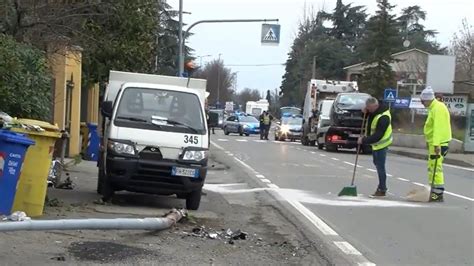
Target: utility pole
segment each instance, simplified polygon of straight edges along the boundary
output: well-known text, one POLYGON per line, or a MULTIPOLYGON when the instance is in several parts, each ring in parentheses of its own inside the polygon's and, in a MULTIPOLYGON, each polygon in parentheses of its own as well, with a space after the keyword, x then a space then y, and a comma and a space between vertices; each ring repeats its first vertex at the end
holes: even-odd
POLYGON ((178 38, 179 44, 179 49, 178 54, 179 52, 179 58, 178 62, 179 66, 178 68, 179 72, 178 75, 180 78, 183 74, 184 70, 184 64, 183 45, 184 42, 183 37, 183 31, 182 33, 183 27, 183 0, 179 0, 179 34, 178 38))
POLYGON ((221 60, 221 55, 222 55, 220 52, 218 61, 217 76, 217 103, 219 104, 218 108, 220 108, 220 76, 221 60))
POLYGON ((315 79, 316 77, 316 56, 313 56, 312 72, 312 79, 315 79))

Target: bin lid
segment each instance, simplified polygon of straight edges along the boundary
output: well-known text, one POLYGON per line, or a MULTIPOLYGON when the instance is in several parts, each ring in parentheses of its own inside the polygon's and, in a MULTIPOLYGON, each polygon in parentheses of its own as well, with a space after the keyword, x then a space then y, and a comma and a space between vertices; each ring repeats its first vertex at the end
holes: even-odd
POLYGON ((49 122, 37 120, 29 119, 17 119, 15 122, 23 125, 35 127, 39 127, 45 131, 39 131, 30 129, 20 128, 12 128, 12 130, 18 132, 28 134, 45 136, 59 138, 61 137, 60 128, 55 125, 49 123, 49 122))
POLYGON ((30 145, 34 145, 36 143, 34 141, 28 138, 23 134, 17 133, 11 131, 5 130, 0 130, 0 140, 6 142, 15 143, 30 146, 30 145))

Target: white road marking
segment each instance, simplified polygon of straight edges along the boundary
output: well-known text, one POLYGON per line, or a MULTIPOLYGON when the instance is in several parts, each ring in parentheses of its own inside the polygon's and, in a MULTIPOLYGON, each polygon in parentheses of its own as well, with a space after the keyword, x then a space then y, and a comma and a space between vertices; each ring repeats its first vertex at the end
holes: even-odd
POLYGON ((236 141, 241 142, 248 142, 248 140, 244 139, 236 139, 236 141))
POLYGON ((258 174, 257 173, 256 177, 261 178, 265 178, 264 175, 258 174))
POLYGON ((472 172, 474 172, 474 168, 470 168, 458 166, 449 164, 443 164, 443 166, 445 166, 457 169, 464 170, 472 172))
POLYGON ((334 241, 334 244, 346 254, 351 255, 362 255, 360 252, 349 243, 345 241, 334 241))
POLYGON ((263 143, 267 142, 268 141, 262 140, 253 140, 254 142, 263 143))
POLYGON ((218 139, 218 141, 222 142, 226 142, 230 140, 226 139, 218 139))
POLYGON ((236 157, 233 158, 238 161, 240 163, 245 167, 254 172, 255 172, 257 171, 253 170, 253 168, 241 160, 236 157))
POLYGON ((303 205, 299 202, 294 200, 288 200, 287 198, 287 202, 291 205, 302 214, 317 228, 325 235, 338 236, 338 233, 336 232, 329 226, 317 216, 303 205))
POLYGON ((316 154, 316 152, 312 151, 311 154, 316 154))
POLYGON ((304 164, 303 165, 303 166, 311 168, 318 168, 319 166, 318 165, 304 164))
POLYGON ((318 154, 322 157, 326 157, 326 155, 322 154, 318 154))
POLYGON ((376 264, 371 262, 365 262, 361 263, 358 263, 358 266, 376 266, 376 264))
POLYGON ((265 179, 260 179, 262 182, 267 183, 271 183, 271 181, 267 179, 263 178, 265 179))
POLYGON ((386 175, 389 177, 393 177, 393 175, 389 174, 386 175))
POLYGON ((215 146, 217 148, 221 150, 224 150, 224 148, 215 143, 211 141, 211 144, 215 146))
POLYGON ((398 177, 397 179, 401 181, 408 182, 410 182, 410 180, 404 178, 398 177))
POLYGON ((345 161, 344 162, 344 163, 352 166, 355 166, 355 164, 345 161))
POLYGON ((279 189, 279 187, 277 185, 273 184, 267 184, 268 187, 274 189, 279 189))
POLYGON ((416 182, 412 182, 413 184, 424 187, 427 185, 416 182))
POLYGON ((472 202, 474 202, 474 198, 471 198, 461 195, 447 191, 444 192, 444 193, 452 196, 468 200, 472 202))
POLYGON ((340 159, 333 157, 331 159, 336 161, 340 161, 338 160, 340 159))
POLYGON ((377 171, 373 169, 367 168, 367 170, 373 172, 377 172, 377 171))
POLYGON ((230 153, 227 154, 230 156, 234 156, 234 154, 230 153))

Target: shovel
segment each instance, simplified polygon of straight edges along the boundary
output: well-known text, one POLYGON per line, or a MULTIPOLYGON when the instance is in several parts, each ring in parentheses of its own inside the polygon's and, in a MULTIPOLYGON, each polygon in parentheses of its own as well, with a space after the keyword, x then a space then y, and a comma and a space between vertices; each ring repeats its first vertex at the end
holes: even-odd
MULTIPOLYGON (((338 196, 358 196, 357 189, 358 188, 354 185, 356 172, 361 145, 359 144, 358 143, 357 148, 356 156, 351 184, 352 185, 344 187, 339 193, 338 196)), ((361 128, 361 136, 363 136, 367 120, 367 113, 364 114, 362 125, 361 128)))
POLYGON ((430 187, 426 186, 425 186, 421 188, 415 188, 408 192, 406 196, 407 201, 420 202, 429 202, 431 196, 431 192, 433 188, 434 184, 434 181, 436 173, 437 167, 438 159, 441 155, 430 155, 430 157, 433 156, 436 158, 434 168, 432 180, 431 185, 430 187))

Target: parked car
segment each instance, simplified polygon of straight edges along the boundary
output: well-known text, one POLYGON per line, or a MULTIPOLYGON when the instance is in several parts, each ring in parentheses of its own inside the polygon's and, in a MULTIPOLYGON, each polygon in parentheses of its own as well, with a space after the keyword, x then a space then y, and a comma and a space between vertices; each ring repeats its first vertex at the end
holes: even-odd
POLYGON ((224 124, 224 128, 223 128, 225 135, 229 135, 231 133, 236 133, 241 136, 245 135, 248 136, 251 134, 260 134, 259 121, 254 117, 250 115, 244 114, 235 114, 228 117, 224 124))
POLYGON ((287 139, 294 141, 298 139, 301 139, 302 135, 302 130, 303 120, 302 115, 294 115, 288 114, 290 115, 283 115, 280 122, 279 121, 275 129, 275 140, 284 141, 287 139))

